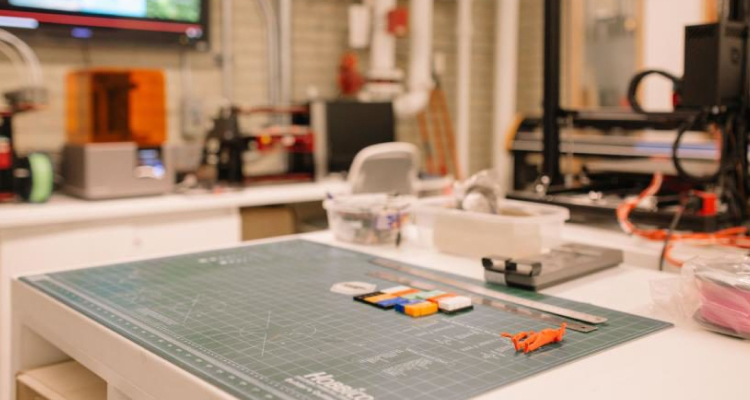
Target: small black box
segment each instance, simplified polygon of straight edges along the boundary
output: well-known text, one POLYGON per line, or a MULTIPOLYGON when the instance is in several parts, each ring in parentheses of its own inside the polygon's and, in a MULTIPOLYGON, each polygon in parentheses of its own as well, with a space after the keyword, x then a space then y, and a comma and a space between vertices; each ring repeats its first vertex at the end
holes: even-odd
POLYGON ((737 103, 743 92, 743 70, 745 55, 745 45, 746 27, 743 23, 726 22, 691 26, 686 27, 685 50, 685 68, 682 90, 682 106, 690 108, 696 108, 718 106, 730 106, 737 103))

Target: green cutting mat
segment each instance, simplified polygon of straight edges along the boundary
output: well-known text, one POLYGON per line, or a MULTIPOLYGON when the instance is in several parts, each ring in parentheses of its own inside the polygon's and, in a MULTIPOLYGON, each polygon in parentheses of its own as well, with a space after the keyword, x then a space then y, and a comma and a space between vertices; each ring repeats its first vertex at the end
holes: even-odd
POLYGON ((24 278, 31 285, 160 356, 241 399, 332 399, 339 400, 396 399, 465 399, 665 328, 670 324, 588 305, 501 287, 497 289, 609 318, 609 322, 596 332, 585 334, 569 331, 563 342, 528 355, 515 353, 509 341, 497 335, 503 331, 515 332, 553 327, 518 315, 480 306, 470 313, 454 316, 437 315, 417 320, 389 311, 382 311, 329 291, 332 284, 347 281, 370 281, 384 288, 396 285, 367 277, 367 272, 385 269, 370 264, 371 256, 305 241, 296 240, 24 278))

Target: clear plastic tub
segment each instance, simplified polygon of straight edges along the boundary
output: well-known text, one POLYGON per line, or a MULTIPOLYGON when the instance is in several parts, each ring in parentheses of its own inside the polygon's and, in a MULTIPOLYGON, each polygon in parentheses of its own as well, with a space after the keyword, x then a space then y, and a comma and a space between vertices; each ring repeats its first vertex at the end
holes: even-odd
POLYGON ((384 194, 367 194, 365 195, 353 195, 337 197, 324 202, 324 207, 327 211, 329 226, 338 240, 352 243, 376 245, 381 244, 393 244, 397 241, 402 228, 410 218, 416 198, 411 196, 391 196, 384 194))
POLYGON ((535 255, 560 244, 563 225, 570 217, 569 210, 561 207, 509 200, 504 200, 499 204, 500 214, 488 214, 459 210, 453 197, 442 197, 420 200, 415 208, 415 221, 421 242, 433 246, 441 252, 462 256, 479 258, 491 255, 512 258, 517 258, 535 255))

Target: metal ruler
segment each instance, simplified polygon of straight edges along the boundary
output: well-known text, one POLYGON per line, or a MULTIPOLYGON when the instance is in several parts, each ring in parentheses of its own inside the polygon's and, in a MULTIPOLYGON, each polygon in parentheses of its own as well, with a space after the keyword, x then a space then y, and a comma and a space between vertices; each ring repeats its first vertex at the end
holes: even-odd
POLYGON ((606 322, 607 318, 581 312, 512 295, 492 290, 482 286, 449 278, 426 270, 412 267, 390 260, 376 258, 370 261, 374 265, 402 272, 411 275, 448 285, 479 295, 524 307, 592 324, 601 324, 606 322))
MULTIPOLYGON (((518 307, 514 305, 500 302, 477 296, 470 296, 473 304, 486 306, 507 312, 550 323, 556 325, 566 323, 568 329, 584 333, 589 333, 597 330, 597 326, 583 324, 575 321, 571 321, 538 311, 525 308, 518 307)), ((381 271, 376 271, 366 274, 371 277, 409 286, 418 289, 427 291, 439 289, 436 285, 381 271)))
POLYGON ((518 307, 514 305, 492 300, 477 296, 471 296, 473 304, 483 305, 508 312, 551 323, 555 325, 559 325, 563 323, 567 323, 567 328, 571 330, 583 333, 589 333, 598 330, 598 327, 556 317, 555 316, 538 311, 526 308, 518 307))

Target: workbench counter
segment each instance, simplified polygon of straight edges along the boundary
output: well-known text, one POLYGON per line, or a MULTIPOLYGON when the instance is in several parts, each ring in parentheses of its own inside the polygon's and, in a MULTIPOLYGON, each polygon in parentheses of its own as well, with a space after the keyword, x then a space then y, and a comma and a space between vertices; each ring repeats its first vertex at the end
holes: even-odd
MULTIPOLYGON (((484 395, 481 399, 540 399, 548 397, 559 399, 679 399, 683 400, 712 398, 731 399, 746 399, 748 394, 745 376, 750 356, 750 344, 691 327, 677 326, 569 364, 484 395)), ((106 380, 110 385, 110 398, 137 400, 168 397, 183 400, 223 399, 230 400, 234 398, 201 380, 43 294, 15 280, 13 303, 16 311, 15 338, 24 346, 15 346, 13 372, 58 360, 64 355, 53 348, 60 349, 106 380)), ((660 318, 651 307, 650 282, 673 276, 646 269, 624 265, 546 290, 547 294, 645 316, 660 318)), ((335 245, 473 278, 481 278, 483 269, 478 261, 439 254, 417 245, 407 244, 401 247, 364 247, 336 243, 329 232, 302 236, 309 240, 335 245)))
POLYGON ((124 218, 135 218, 149 216, 211 210, 226 208, 237 208, 320 201, 326 198, 327 194, 346 192, 350 187, 345 181, 331 181, 260 186, 239 190, 227 190, 215 193, 187 194, 174 194, 137 198, 96 201, 83 200, 60 194, 54 195, 47 204, 0 204, 0 230, 14 228, 124 218))
MULTIPOLYGON (((312 183, 298 183, 250 187, 242 190, 199 194, 180 194, 102 201, 88 201, 57 194, 46 204, 0 204, 0 399, 5 399, 12 382, 9 375, 10 321, 13 310, 10 303, 10 282, 12 277, 45 272, 54 269, 70 269, 86 265, 108 264, 134 257, 142 258, 167 253, 202 248, 235 245, 241 243, 244 220, 240 209, 322 201, 330 194, 348 193, 351 185, 341 180, 330 179, 312 183)), ((421 192, 439 192, 453 182, 450 178, 419 180, 416 188, 421 192)))

